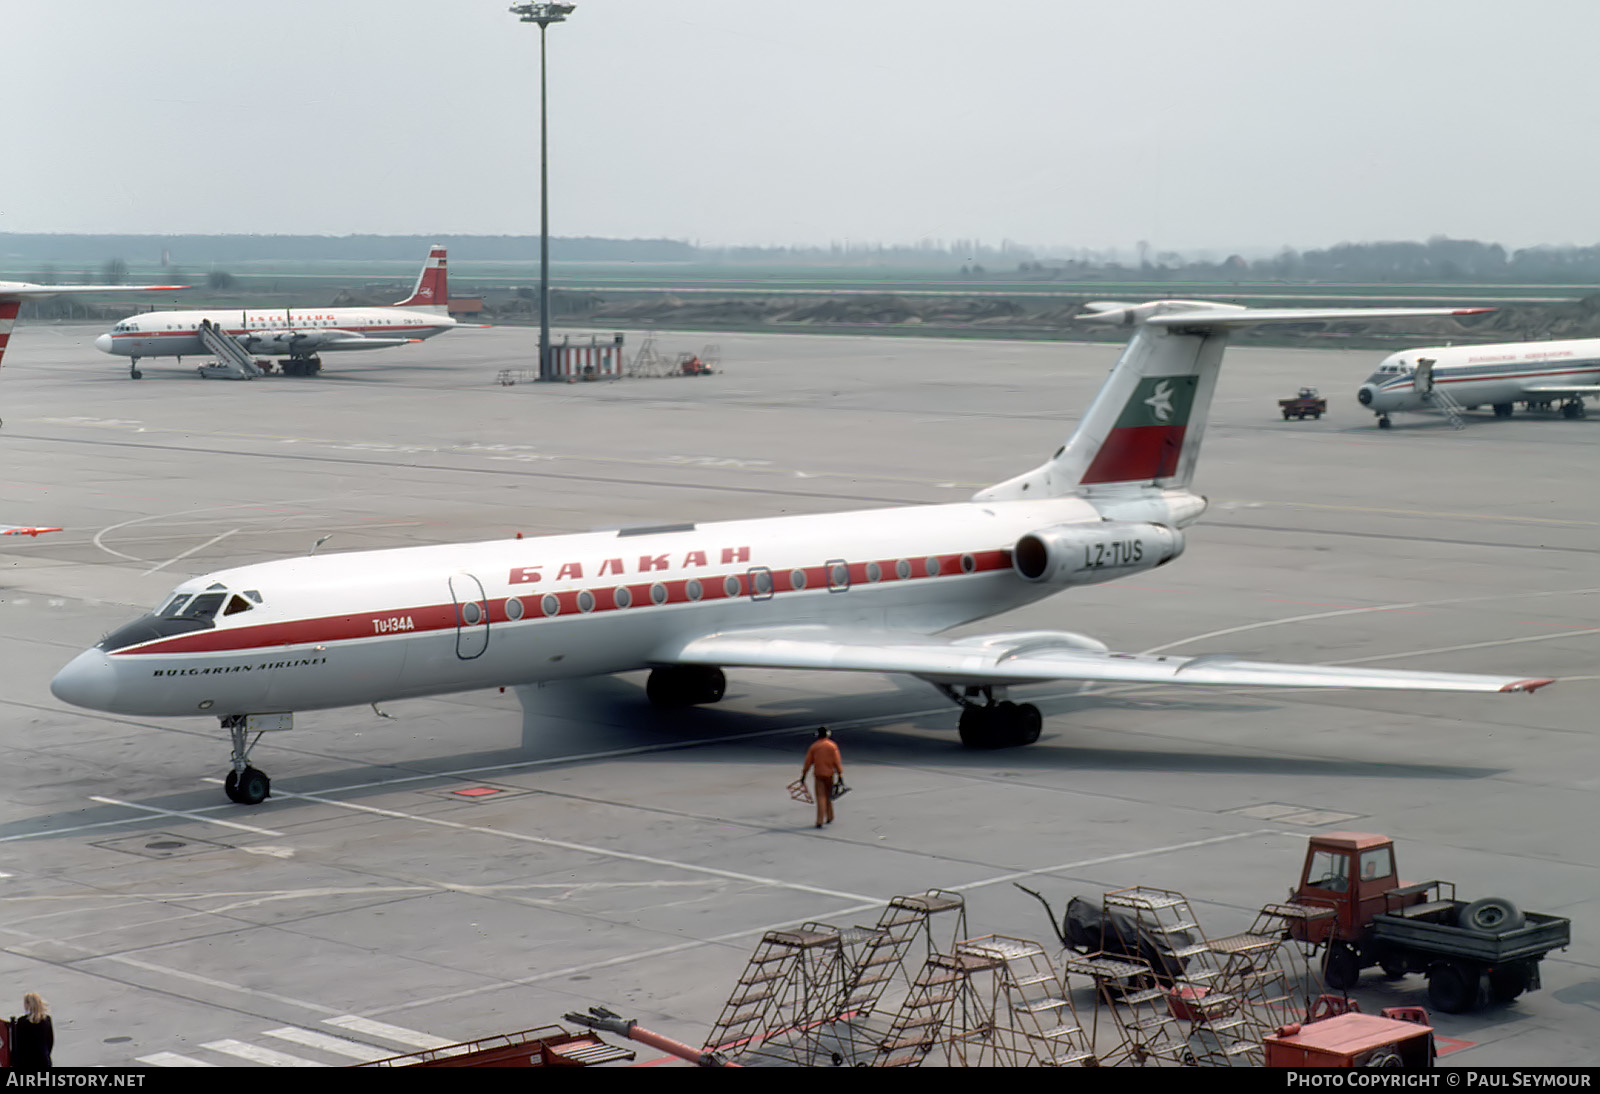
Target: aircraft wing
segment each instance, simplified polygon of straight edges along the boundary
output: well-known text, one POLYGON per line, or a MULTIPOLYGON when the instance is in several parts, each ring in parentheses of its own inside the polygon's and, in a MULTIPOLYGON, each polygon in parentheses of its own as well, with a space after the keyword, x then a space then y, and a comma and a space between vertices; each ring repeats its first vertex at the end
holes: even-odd
POLYGON ((172 291, 191 288, 187 285, 43 285, 28 283, 0 281, 0 302, 10 302, 61 295, 97 293, 103 294, 134 291, 172 291))
POLYGON ((0 523, 0 535, 23 535, 36 536, 43 533, 62 531, 60 527, 47 527, 4 525, 0 523))
POLYGON ((348 336, 331 339, 318 339, 315 344, 315 348, 318 352, 356 350, 382 348, 403 345, 422 341, 422 339, 405 337, 373 337, 350 333, 348 336))
POLYGON ((1600 395, 1600 385, 1539 385, 1523 387, 1522 391, 1526 394, 1567 395, 1600 395))
POLYGON ((1003 686, 1066 680, 1079 681, 1189 685, 1498 692, 1530 692, 1551 683, 1552 679, 1259 662, 1218 654, 1183 657, 1136 655, 1111 652, 1095 640, 1064 632, 1023 632, 945 639, 904 633, 819 626, 731 630, 691 639, 657 655, 658 663, 748 667, 907 673, 938 684, 1003 686))

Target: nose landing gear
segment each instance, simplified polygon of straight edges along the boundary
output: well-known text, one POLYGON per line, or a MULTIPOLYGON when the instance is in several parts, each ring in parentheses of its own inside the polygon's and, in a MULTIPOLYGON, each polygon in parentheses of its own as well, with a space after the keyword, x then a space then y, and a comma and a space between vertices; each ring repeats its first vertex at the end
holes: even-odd
POLYGON ((227 797, 236 803, 252 805, 260 803, 270 795, 271 782, 266 774, 248 764, 248 755, 264 730, 258 730, 254 741, 248 740, 249 728, 249 717, 245 715, 232 715, 219 718, 222 728, 230 732, 233 768, 227 775, 224 786, 227 797))

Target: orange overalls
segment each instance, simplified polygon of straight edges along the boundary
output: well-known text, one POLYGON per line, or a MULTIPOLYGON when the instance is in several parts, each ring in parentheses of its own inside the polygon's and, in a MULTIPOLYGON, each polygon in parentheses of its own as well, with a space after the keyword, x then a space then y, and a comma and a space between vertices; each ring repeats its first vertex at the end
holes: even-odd
POLYGON ((829 738, 819 738, 812 743, 806 754, 801 779, 814 768, 815 774, 816 828, 834 820, 831 791, 835 776, 842 774, 842 762, 837 744, 829 738))

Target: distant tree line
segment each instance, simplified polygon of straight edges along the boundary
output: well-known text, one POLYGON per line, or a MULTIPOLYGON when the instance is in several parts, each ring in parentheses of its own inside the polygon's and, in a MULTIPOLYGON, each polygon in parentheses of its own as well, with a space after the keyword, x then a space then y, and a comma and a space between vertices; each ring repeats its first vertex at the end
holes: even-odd
POLYGON ((1600 281, 1600 246, 1539 246, 1508 252, 1500 244, 1440 237, 1422 241, 1343 243, 1329 248, 1301 251, 1287 246, 1274 256, 1247 260, 1236 253, 1220 261, 1187 259, 1168 251, 1129 265, 1093 257, 1065 260, 1039 260, 1021 263, 1017 271, 1026 276, 1066 280, 1131 277, 1153 280, 1218 281, 1302 281, 1368 283, 1471 282, 1573 282, 1600 281))

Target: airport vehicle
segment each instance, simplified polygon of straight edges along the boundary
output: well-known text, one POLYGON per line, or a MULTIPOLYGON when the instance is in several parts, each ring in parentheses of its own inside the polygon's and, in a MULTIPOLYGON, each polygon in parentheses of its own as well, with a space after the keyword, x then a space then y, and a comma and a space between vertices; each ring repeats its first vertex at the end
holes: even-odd
POLYGON ((634 670, 650 670, 646 694, 660 706, 718 702, 729 666, 912 674, 934 686, 960 709, 959 738, 974 749, 1033 743, 1041 734, 1039 708, 1004 698, 1011 685, 1062 680, 1240 686, 1532 692, 1551 679, 1252 662, 1221 655, 1149 656, 1115 653, 1094 637, 1049 629, 937 638, 938 633, 1071 589, 1146 572, 1174 560, 1207 501, 1191 488, 1212 394, 1230 331, 1256 323, 1441 314, 1439 310, 1252 310, 1232 305, 1163 301, 1095 307, 1096 319, 1134 327, 1132 338, 1071 438, 1042 464, 959 503, 696 524, 302 557, 242 566, 184 581, 156 610, 114 631, 62 669, 51 684, 55 696, 77 706, 136 716, 218 716, 234 747, 226 791, 235 801, 260 802, 271 783, 247 758, 261 731, 291 728, 294 712, 634 670))
POLYGON ((1519 402, 1531 409, 1548 409, 1558 404, 1563 418, 1576 419, 1585 417, 1584 397, 1600 395, 1600 339, 1435 347, 1402 351, 1385 358, 1357 391, 1358 400, 1377 415, 1379 428, 1391 428, 1390 413, 1439 411, 1460 425, 1460 412, 1490 405, 1496 417, 1510 417, 1519 402))
POLYGON ((186 285, 107 286, 103 285, 43 285, 25 282, 0 281, 0 360, 2 362, 22 301, 32 299, 42 299, 54 296, 149 291, 173 291, 187 289, 186 285))
POLYGON ((290 376, 315 376, 322 368, 320 353, 379 349, 419 342, 454 328, 458 322, 449 314, 445 247, 433 246, 410 296, 390 306, 351 308, 220 309, 184 311, 153 311, 124 318, 95 340, 96 348, 106 353, 130 358, 130 378, 141 379, 140 359, 214 354, 218 364, 200 367, 201 374, 251 379, 262 373, 253 362, 254 356, 287 358, 280 368, 290 376))
POLYGON ((1397 880, 1393 842, 1383 835, 1334 831, 1310 838, 1300 883, 1289 899, 1295 904, 1335 910, 1333 916, 1312 917, 1296 922, 1292 935, 1300 941, 1325 947, 1324 978, 1329 987, 1344 992, 1355 985, 1363 968, 1377 965, 1394 978, 1414 971, 1427 975, 1430 1001, 1436 1008, 1451 1013, 1475 1009, 1488 998, 1504 1003, 1540 986, 1538 965, 1548 952, 1570 944, 1570 921, 1562 917, 1521 912, 1508 901, 1494 897, 1471 902, 1455 900, 1453 884, 1439 880, 1407 885, 1397 880))
POLYGON ((59 527, 20 526, 15 525, 0 525, 0 535, 26 535, 34 537, 44 533, 62 531, 59 527))
POLYGON ((1388 1008, 1376 1016, 1362 1014, 1356 1002, 1335 996, 1321 996, 1314 1005, 1306 1022, 1285 1026, 1263 1040, 1264 1067, 1347 1067, 1432 1069, 1436 1053, 1433 1031, 1425 1010, 1410 1007, 1388 1008))
POLYGON ((1317 389, 1303 386, 1296 397, 1288 399, 1279 399, 1278 404, 1284 420, 1293 418, 1302 420, 1306 418, 1319 419, 1327 410, 1326 398, 1321 397, 1317 389))

